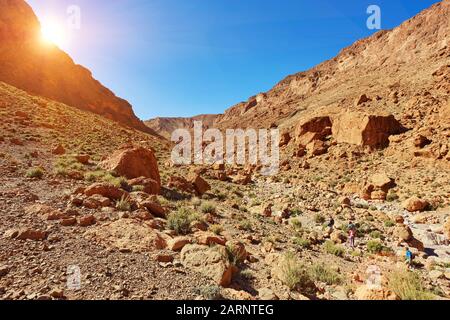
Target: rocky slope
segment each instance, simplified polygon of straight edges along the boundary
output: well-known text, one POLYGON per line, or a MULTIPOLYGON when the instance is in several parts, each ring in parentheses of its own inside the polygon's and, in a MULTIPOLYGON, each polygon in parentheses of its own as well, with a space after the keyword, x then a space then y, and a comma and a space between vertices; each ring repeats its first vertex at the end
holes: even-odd
MULTIPOLYGON (((338 56, 315 67, 310 70, 289 76, 268 92, 259 94, 231 108, 216 120, 217 126, 223 128, 240 126, 247 127, 268 127, 272 125, 278 125, 284 128, 295 126, 300 120, 316 112, 337 113, 355 108, 355 102, 364 93, 372 99, 363 105, 366 110, 386 111, 398 116, 406 115, 409 107, 423 94, 429 90, 433 90, 433 98, 446 101, 449 94, 450 34, 450 0, 444 0, 412 18, 393 30, 379 32, 368 38, 359 41, 340 52, 338 56)), ((446 104, 439 101, 440 106, 446 104)))
POLYGON ((209 115, 200 115, 189 118, 175 117, 177 118, 162 118, 160 117, 146 121, 145 120, 145 124, 150 128, 162 136, 169 140, 171 139, 171 135, 174 130, 179 129, 192 129, 195 121, 201 121, 205 129, 213 127, 214 122, 219 115, 209 115))
POLYGON ((64 52, 55 46, 41 43, 40 38, 40 25, 37 18, 29 5, 24 0, 0 0, 0 80, 27 91, 32 94, 49 98, 85 110, 91 111, 126 125, 149 132, 148 128, 136 117, 130 104, 126 101, 117 97, 94 78, 89 70, 77 64, 64 52))
MULTIPOLYGON (((417 40, 422 51, 411 51, 420 68, 418 72, 401 63, 389 70, 353 74, 358 79, 339 78, 338 72, 326 81, 341 81, 343 93, 335 91, 325 83, 323 89, 305 98, 313 107, 296 111, 286 118, 268 114, 267 125, 279 125, 283 130, 281 171, 273 177, 261 176, 258 166, 173 166, 170 161, 171 144, 167 140, 130 128, 122 127, 104 117, 44 98, 32 95, 0 81, 0 299, 164 299, 303 300, 450 299, 450 190, 449 147, 448 52, 435 42, 417 40), (343 106, 323 103, 334 99, 341 94, 350 112, 342 112, 343 106), (72 288, 72 266, 80 268, 79 288, 72 288), (405 265, 405 250, 408 246, 416 258, 410 269, 405 265), (350 223, 356 231, 355 247, 350 246, 348 240, 350 223), (430 58, 429 65, 419 58, 422 53, 430 58), (436 47, 436 54, 429 53, 428 47, 436 47), (384 87, 394 79, 400 83, 384 87)), ((439 19, 449 12, 447 1, 433 7, 402 26, 423 22, 424 30, 403 29, 406 35, 423 31, 422 37, 441 43, 449 38, 439 19), (434 21, 435 27, 428 26, 427 21, 434 21)), ((233 117, 230 112, 219 118, 219 125, 255 124, 248 117, 233 117)), ((263 94, 248 105, 248 110, 255 118, 266 110, 263 94)), ((290 95, 302 101, 294 89, 287 89, 295 77, 280 84, 279 103, 290 95)), ((349 60, 364 64, 364 58, 356 54, 349 60)), ((273 104, 273 110, 291 108, 283 104, 273 104)), ((191 126, 191 120, 182 120, 182 125, 191 126)), ((307 81, 299 74, 297 81, 307 81)), ((403 59, 395 55, 386 59, 403 59)), ((395 47, 404 47, 401 41, 395 47)))

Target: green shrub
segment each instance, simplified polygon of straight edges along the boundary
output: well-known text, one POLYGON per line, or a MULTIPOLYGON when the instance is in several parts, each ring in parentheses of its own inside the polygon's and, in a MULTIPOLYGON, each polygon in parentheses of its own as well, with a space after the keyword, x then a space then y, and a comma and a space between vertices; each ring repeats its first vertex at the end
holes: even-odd
POLYGON ((127 212, 131 211, 131 205, 129 197, 125 196, 122 196, 120 200, 116 202, 116 208, 120 211, 125 211, 123 212, 129 211, 127 212))
POLYGON ((179 234, 185 235, 190 233, 191 229, 191 223, 198 218, 196 214, 190 210, 186 208, 181 208, 176 211, 169 214, 167 221, 168 228, 175 231, 179 234))
POLYGON ((209 203, 205 203, 201 205, 200 209, 202 213, 207 214, 215 214, 216 212, 216 208, 213 204, 209 203))
POLYGON ((391 192, 387 195, 386 199, 388 202, 392 202, 398 200, 399 198, 399 196, 395 193, 391 192))
POLYGON ((377 254, 382 252, 384 247, 382 243, 378 240, 371 240, 367 242, 367 248, 368 252, 373 254, 377 254))
POLYGON ((302 224, 300 220, 298 219, 291 219, 291 224, 294 229, 294 230, 299 231, 302 229, 302 224))
POLYGON ((29 178, 41 179, 43 177, 44 173, 44 169, 39 167, 29 169, 26 173, 26 177, 29 178))
POLYGON ((241 230, 248 231, 252 231, 253 229, 252 223, 248 220, 244 220, 239 223, 239 227, 241 230))
POLYGON ((342 282, 342 278, 339 273, 331 269, 324 264, 314 264, 310 269, 310 273, 313 279, 317 280, 315 281, 323 282, 329 285, 334 285, 341 284, 342 282))
POLYGON ((314 218, 315 223, 319 224, 323 224, 325 221, 326 220, 324 216, 320 214, 316 214, 314 218))
POLYGON ((216 224, 215 225, 211 225, 209 228, 209 232, 210 231, 215 234, 218 235, 220 235, 224 230, 223 226, 216 224))
POLYGON ((132 187, 132 191, 135 192, 140 192, 144 191, 145 187, 146 186, 140 185, 135 185, 132 187))
POLYGON ((384 227, 391 227, 395 226, 395 222, 394 222, 390 220, 386 220, 384 225, 386 226, 384 227))
POLYGON ((280 268, 279 277, 282 282, 292 290, 307 291, 315 286, 306 268, 298 261, 294 254, 290 253, 286 253, 280 260, 279 263, 278 268, 280 268))
POLYGON ((370 237, 374 239, 381 239, 382 237, 381 232, 377 230, 375 230, 370 233, 370 237))
POLYGON ((221 293, 221 288, 218 286, 214 285, 210 285, 208 286, 204 286, 200 287, 195 290, 196 294, 197 294, 203 297, 204 299, 209 300, 219 300, 222 298, 221 293))
POLYGON ((329 240, 325 242, 324 247, 325 251, 330 254, 332 254, 336 256, 341 257, 343 256, 345 252, 345 248, 339 245, 334 244, 334 242, 329 240))
POLYGON ((417 273, 406 270, 397 270, 388 274, 388 288, 394 292, 401 300, 432 300, 434 297, 434 295, 428 291, 424 289, 423 283, 420 277, 417 273))
POLYGON ((311 242, 310 240, 298 237, 294 239, 294 244, 302 248, 303 248, 307 249, 311 247, 311 242))

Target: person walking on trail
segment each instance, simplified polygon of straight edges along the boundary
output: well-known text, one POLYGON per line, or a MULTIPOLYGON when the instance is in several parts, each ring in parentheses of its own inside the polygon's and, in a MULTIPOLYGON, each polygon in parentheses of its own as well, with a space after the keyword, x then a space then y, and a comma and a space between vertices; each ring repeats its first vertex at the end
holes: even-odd
POLYGON ((409 248, 406 248, 405 261, 409 269, 413 268, 412 267, 413 259, 413 257, 414 259, 413 254, 409 248))
POLYGON ((349 244, 351 248, 355 248, 355 244, 356 230, 356 226, 352 223, 350 223, 348 227, 349 231, 349 244))

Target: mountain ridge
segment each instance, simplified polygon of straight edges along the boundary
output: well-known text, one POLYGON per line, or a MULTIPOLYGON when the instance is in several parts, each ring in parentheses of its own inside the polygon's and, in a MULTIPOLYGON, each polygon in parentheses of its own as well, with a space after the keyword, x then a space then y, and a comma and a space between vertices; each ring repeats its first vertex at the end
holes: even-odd
POLYGON ((113 92, 104 86, 97 80, 93 78, 91 71, 84 67, 75 63, 69 55, 55 46, 41 43, 40 38, 40 24, 31 7, 24 0, 0 0, 0 80, 26 91, 34 95, 38 95, 76 107, 80 109, 90 111, 104 116, 120 123, 149 133, 153 133, 134 113, 131 105, 125 100, 116 96, 113 92))

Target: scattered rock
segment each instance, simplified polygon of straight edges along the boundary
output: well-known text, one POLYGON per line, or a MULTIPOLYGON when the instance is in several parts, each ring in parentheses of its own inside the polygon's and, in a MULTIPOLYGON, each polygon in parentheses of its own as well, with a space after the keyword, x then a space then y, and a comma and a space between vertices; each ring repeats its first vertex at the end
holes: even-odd
POLYGON ((219 285, 226 287, 231 283, 233 272, 233 268, 228 259, 228 255, 225 247, 217 246, 210 247, 198 245, 191 245, 189 244, 184 247, 181 252, 181 260, 183 265, 212 279, 219 285))
POLYGON ((60 224, 63 226, 69 227, 67 226, 73 226, 77 224, 77 219, 74 217, 68 217, 70 218, 66 218, 62 220, 61 220, 60 224))
POLYGON ((94 227, 84 233, 87 238, 106 245, 110 247, 116 248, 124 252, 150 252, 159 249, 163 249, 167 247, 167 241, 169 237, 137 221, 130 219, 118 219, 120 220, 94 227))
POLYGON ((185 246, 191 243, 191 239, 187 237, 181 236, 180 237, 176 237, 168 241, 168 249, 174 251, 181 251, 184 247, 185 246))
POLYGON ((199 194, 200 196, 204 194, 208 191, 211 190, 211 187, 207 181, 203 179, 200 175, 193 173, 191 173, 188 177, 188 179, 187 179, 194 187, 198 196, 199 194))
POLYGON ((100 195, 104 197, 108 198, 112 200, 119 200, 123 197, 127 197, 128 195, 127 191, 122 190, 111 184, 103 183, 96 183, 85 189, 84 194, 87 196, 100 195))
POLYGON ((258 295, 260 300, 266 301, 279 300, 278 296, 270 289, 268 288, 262 288, 258 290, 258 295))
POLYGON ((338 143, 345 143, 362 146, 379 147, 386 147, 389 143, 389 136, 402 133, 404 130, 403 126, 395 119, 393 115, 379 114, 369 114, 357 112, 346 112, 334 119, 332 128, 333 136, 338 143))
POLYGON ((75 157, 78 162, 82 164, 86 164, 85 165, 89 164, 90 157, 89 155, 81 154, 80 155, 76 155, 75 157))
POLYGON ((129 179, 133 179, 141 177, 150 178, 157 182, 160 186, 161 183, 157 160, 152 150, 141 147, 134 147, 132 148, 119 149, 115 152, 106 160, 100 163, 100 165, 103 169, 116 172, 116 173, 129 179))
POLYGON ((216 244, 224 246, 226 244, 226 240, 224 237, 213 234, 215 233, 201 231, 196 233, 195 232, 194 236, 198 244, 205 245, 211 245, 216 244))
POLYGON ((95 216, 91 215, 87 215, 80 218, 79 225, 82 227, 86 227, 91 226, 95 224, 96 224, 96 220, 95 216))
POLYGON ((417 197, 412 197, 408 199, 403 203, 403 207, 410 212, 416 212, 423 211, 428 207, 429 203, 425 200, 423 200, 417 197))
POLYGON ((362 285, 357 288, 355 292, 355 298, 358 300, 398 300, 398 298, 394 293, 389 290, 385 288, 379 288, 371 286, 366 285, 362 285))
POLYGON ((158 195, 160 194, 161 186, 157 181, 151 178, 140 177, 138 178, 132 179, 127 182, 131 186, 143 186, 143 190, 142 191, 150 195, 158 195))
POLYGON ((61 145, 59 145, 53 149, 52 152, 55 155, 64 155, 66 151, 65 152, 65 148, 61 145))

